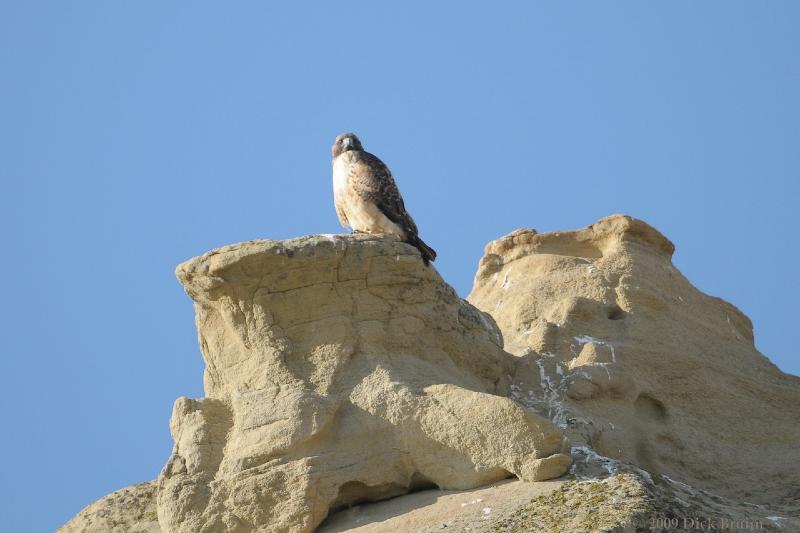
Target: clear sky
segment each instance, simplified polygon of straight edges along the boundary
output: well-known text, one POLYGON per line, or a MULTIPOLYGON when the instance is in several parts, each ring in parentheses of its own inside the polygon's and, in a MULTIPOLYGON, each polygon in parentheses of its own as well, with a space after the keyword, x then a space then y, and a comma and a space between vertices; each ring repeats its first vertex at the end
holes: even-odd
POLYGON ((167 422, 177 396, 202 396, 202 366, 190 302, 172 274, 177 263, 218 246, 245 240, 341 232, 332 206, 329 149, 335 134, 351 129, 391 167, 424 239, 440 252, 435 268, 465 296, 486 242, 522 226, 544 231, 582 227, 615 212, 646 219, 676 243, 675 264, 703 291, 732 301, 754 320, 757 346, 785 371, 800 375, 796 338, 798 290, 797 205, 800 199, 800 2, 745 2, 404 2, 400 8, 377 2, 188 2, 0 1, 0 218, 4 291, 0 394, 3 528, 12 531, 51 531, 93 500, 126 485, 155 478, 172 448, 167 422))

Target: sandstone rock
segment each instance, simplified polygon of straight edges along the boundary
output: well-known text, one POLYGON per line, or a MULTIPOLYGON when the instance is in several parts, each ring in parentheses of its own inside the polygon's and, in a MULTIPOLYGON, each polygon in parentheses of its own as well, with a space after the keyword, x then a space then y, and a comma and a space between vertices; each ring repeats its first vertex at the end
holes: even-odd
POLYGON ((652 475, 633 465, 600 456, 586 446, 573 447, 573 462, 568 479, 534 483, 508 480, 477 489, 459 492, 431 490, 418 492, 382 502, 358 505, 336 513, 324 522, 317 533, 381 533, 398 532, 433 533, 443 531, 482 533, 637 533, 645 531, 800 531, 800 514, 790 509, 780 515, 767 506, 733 501, 692 487, 666 476, 652 475))
POLYGON ((93 532, 116 533, 161 533, 156 511, 156 482, 152 481, 135 485, 118 490, 89 505, 71 520, 57 530, 57 533, 82 533, 93 532))
POLYGON ((540 234, 532 230, 519 230, 487 245, 469 301, 493 316, 503 333, 507 349, 520 357, 512 386, 513 396, 558 423, 575 444, 585 443, 601 454, 635 464, 642 468, 724 496, 755 503, 796 505, 800 476, 800 378, 784 374, 754 348, 751 322, 735 306, 700 292, 672 265, 673 243, 644 222, 624 216, 610 216, 582 230, 540 234))
POLYGON ((646 223, 615 215, 581 230, 541 234, 521 229, 488 245, 467 304, 430 268, 424 268, 415 249, 389 238, 370 236, 326 236, 244 243, 215 250, 179 266, 177 274, 195 304, 200 344, 205 362, 205 398, 176 400, 170 424, 176 447, 157 481, 117 491, 83 510, 59 531, 274 532, 311 531, 327 517, 323 531, 432 531, 467 528, 474 533, 524 531, 634 531, 651 529, 653 519, 697 520, 690 529, 708 528, 701 520, 771 531, 800 531, 800 378, 783 374, 754 348, 751 322, 732 305, 699 292, 671 265, 672 243, 646 223), (569 482, 529 483, 562 475, 569 468, 569 482), (428 489, 380 503, 370 503, 420 489, 428 489), (521 480, 496 483, 512 473, 521 480), (472 508, 478 499, 492 503, 472 508))
POLYGON ((358 502, 383 499, 425 486, 465 490, 514 475, 531 482, 561 476, 571 463, 563 433, 551 423, 503 396, 515 358, 502 350, 502 338, 491 319, 459 298, 409 245, 387 238, 368 236, 323 236, 282 241, 256 241, 218 249, 180 265, 176 274, 195 303, 200 344, 206 364, 204 400, 178 399, 171 420, 175 448, 158 481, 158 519, 165 532, 312 531, 332 510, 358 502))
POLYGON ((568 481, 558 480, 531 483, 508 479, 475 489, 461 491, 425 490, 379 502, 354 506, 334 514, 321 525, 316 533, 339 533, 343 532, 362 533, 405 532, 424 533, 447 531, 461 532, 466 531, 475 532, 488 529, 493 524, 513 517, 533 499, 551 493, 568 481))

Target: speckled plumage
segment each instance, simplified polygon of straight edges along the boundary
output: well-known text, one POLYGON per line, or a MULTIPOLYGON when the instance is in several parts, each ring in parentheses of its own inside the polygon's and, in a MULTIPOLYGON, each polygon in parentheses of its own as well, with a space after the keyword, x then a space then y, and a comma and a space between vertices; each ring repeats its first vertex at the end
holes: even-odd
POLYGON ((436 252, 419 238, 417 226, 413 219, 406 211, 402 197, 389 169, 379 158, 365 151, 357 137, 350 132, 337 137, 332 149, 334 201, 338 217, 343 226, 351 228, 355 231, 367 233, 383 233, 396 235, 418 248, 426 265, 436 259, 436 252))

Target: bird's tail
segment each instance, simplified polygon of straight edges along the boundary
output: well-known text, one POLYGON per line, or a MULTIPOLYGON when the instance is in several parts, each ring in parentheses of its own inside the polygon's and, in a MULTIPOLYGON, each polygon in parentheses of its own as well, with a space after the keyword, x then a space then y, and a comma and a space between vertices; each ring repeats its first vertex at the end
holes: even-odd
POLYGON ((430 262, 434 261, 437 255, 435 250, 430 247, 423 241, 418 236, 414 235, 409 239, 409 243, 415 247, 420 251, 424 263, 427 267, 430 262))

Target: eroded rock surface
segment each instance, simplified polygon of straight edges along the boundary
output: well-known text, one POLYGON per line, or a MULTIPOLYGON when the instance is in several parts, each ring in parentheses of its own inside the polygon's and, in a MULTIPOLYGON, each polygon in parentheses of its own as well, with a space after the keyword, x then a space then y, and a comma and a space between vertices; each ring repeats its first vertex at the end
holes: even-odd
POLYGON ((388 238, 364 236, 335 236, 244 243, 219 249, 180 265, 176 274, 195 303, 200 343, 205 363, 205 399, 180 398, 176 403, 170 424, 176 447, 159 479, 158 514, 162 529, 173 532, 268 531, 311 531, 332 510, 357 502, 384 499, 425 485, 454 490, 472 488, 514 475, 532 482, 562 475, 571 464, 563 434, 550 422, 503 396, 515 358, 502 350, 502 338, 491 319, 458 297, 433 269, 425 267, 412 247, 388 238))
POLYGON ((672 243, 642 221, 614 215, 581 230, 543 234, 521 229, 488 245, 467 304, 430 268, 424 268, 415 249, 388 238, 364 236, 321 236, 282 241, 256 241, 218 249, 180 265, 177 274, 195 303, 200 344, 205 362, 205 398, 176 400, 170 425, 176 445, 158 481, 117 491, 86 508, 60 531, 269 532, 311 531, 329 514, 324 527, 331 531, 469 530, 473 533, 511 531, 635 531, 652 529, 652 520, 671 519, 695 529, 737 521, 745 529, 800 531, 800 379, 782 373, 754 348, 751 322, 732 305, 699 292, 672 266, 672 243), (525 483, 559 476, 569 468, 569 475, 546 485, 525 483), (485 487, 514 473, 522 480, 485 487), (369 503, 424 488, 430 489, 376 504, 369 503))
POLYGON ((731 500, 658 474, 651 474, 631 464, 600 456, 586 446, 573 447, 573 464, 569 475, 552 481, 532 483, 508 480, 474 490, 456 492, 432 490, 418 492, 382 502, 358 505, 336 513, 324 522, 318 532, 390 533, 397 532, 432 533, 444 531, 480 533, 636 533, 655 531, 800 531, 800 516, 784 508, 779 515, 769 506, 731 500))
POLYGON ((715 493, 750 502, 796 506, 800 500, 800 379, 783 373, 754 348, 751 321, 733 305, 698 291, 672 264, 673 243, 644 222, 624 216, 610 216, 582 230, 540 234, 532 230, 518 230, 487 245, 469 301, 493 316, 503 333, 507 349, 521 357, 512 386, 513 396, 561 425, 575 444, 585 443, 599 453, 715 493))
POLYGON ((157 484, 155 480, 130 486, 116 491, 104 497, 88 506, 72 519, 58 529, 56 533, 160 533, 161 529, 158 522, 156 507, 156 496, 157 484))

